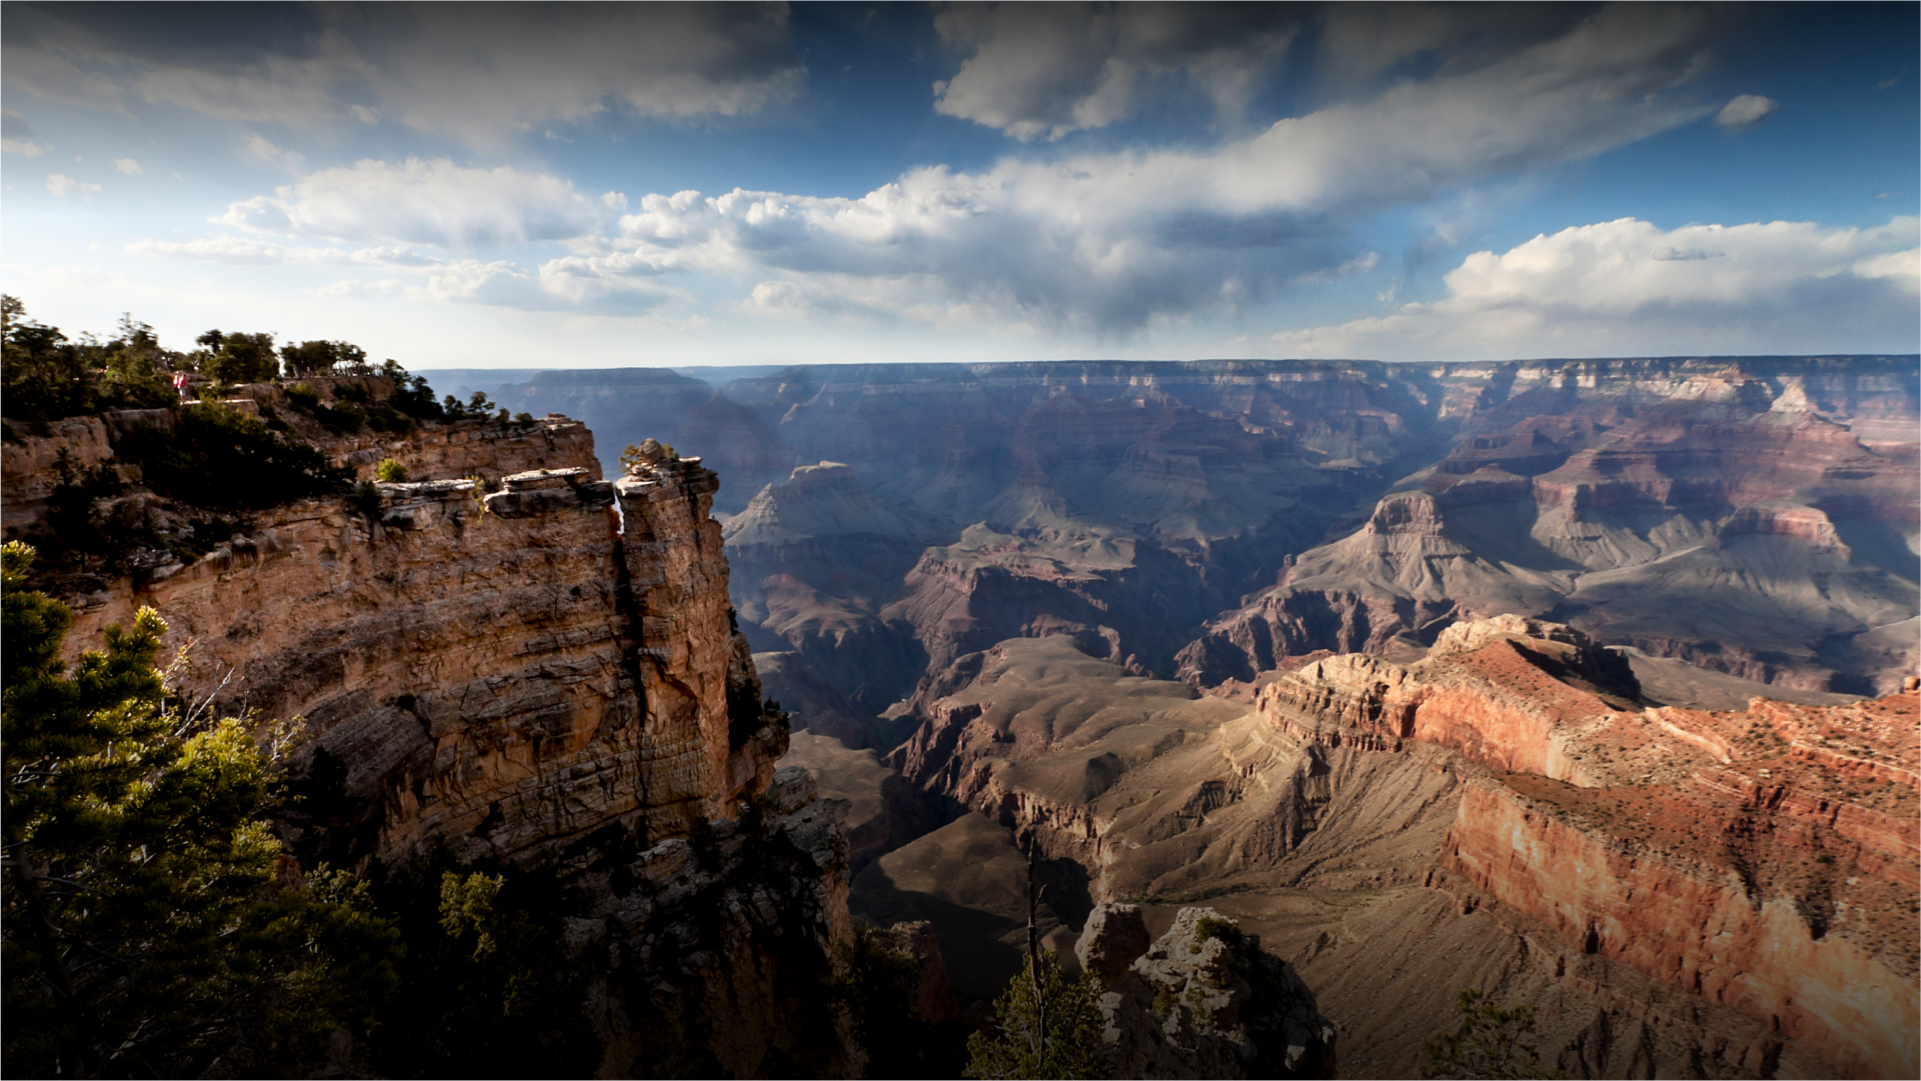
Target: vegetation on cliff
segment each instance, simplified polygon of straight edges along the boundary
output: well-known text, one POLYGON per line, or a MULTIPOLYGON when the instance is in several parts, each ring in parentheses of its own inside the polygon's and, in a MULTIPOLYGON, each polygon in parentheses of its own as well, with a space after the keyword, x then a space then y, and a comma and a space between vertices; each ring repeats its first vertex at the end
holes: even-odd
POLYGON ((1102 1042, 1103 1017, 1097 1003, 1099 990, 1091 974, 1071 980, 1051 950, 1031 951, 1022 972, 1014 978, 996 1004, 992 1031, 973 1034, 968 1041, 970 1059, 963 1076, 974 1078, 1097 1078, 1109 1075, 1102 1042))
POLYGON ((58 329, 32 321, 18 297, 0 295, 0 393, 4 394, 6 415, 22 420, 44 421, 116 408, 148 408, 166 405, 177 397, 162 372, 167 363, 150 326, 123 315, 116 338, 102 342, 89 333, 74 342, 58 329))
POLYGON ((137 426, 118 446, 121 456, 141 465, 146 485, 158 493, 196 507, 222 509, 260 508, 310 496, 345 492, 352 477, 349 470, 332 465, 327 456, 313 445, 270 431, 262 420, 214 402, 181 406, 171 432, 147 423, 137 426))
POLYGON ((1534 1038, 1535 1008, 1525 1004, 1502 1008, 1487 1000, 1479 988, 1465 988, 1459 993, 1461 1020, 1455 1031, 1438 1034, 1426 1043, 1422 1078, 1565 1078, 1565 1072, 1542 1066, 1534 1038))
POLYGON ((24 587, 32 549, 10 542, 4 551, 4 832, 5 1073, 15 1076, 194 1076, 209 1072, 265 1075, 317 1060, 335 1030, 364 1031, 395 975, 396 932, 368 909, 366 887, 340 871, 299 874, 265 820, 278 763, 260 750, 248 725, 234 718, 209 723, 171 697, 162 673, 153 668, 166 623, 144 608, 130 629, 110 627, 102 650, 84 652, 70 671, 58 656, 73 615, 65 606, 24 587))

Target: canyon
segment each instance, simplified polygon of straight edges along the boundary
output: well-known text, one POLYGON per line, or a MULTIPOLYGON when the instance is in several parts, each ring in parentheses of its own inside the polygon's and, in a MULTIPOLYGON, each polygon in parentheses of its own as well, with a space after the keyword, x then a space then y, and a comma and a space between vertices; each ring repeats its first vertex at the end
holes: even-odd
MULTIPOLYGON (((1538 1007, 1543 1060, 1575 1076, 1905 1076, 1915 1068, 1917 811, 1913 763, 1921 760, 1921 698, 1914 692, 1814 706, 1757 698, 1744 710, 1649 704, 1627 659, 1566 626, 1512 616, 1453 625, 1423 657, 1401 664, 1368 653, 1327 656, 1218 695, 1143 677, 1080 651, 1070 636, 1009 640, 958 661, 914 736, 885 760, 899 782, 955 801, 962 820, 887 854, 855 878, 854 910, 881 913, 942 904, 990 915, 986 893, 1013 885, 1007 859, 977 861, 965 887, 911 871, 960 830, 1022 838, 1055 864, 1047 875, 1061 943, 1101 905, 1130 901, 1157 927, 1200 900, 1235 919, 1296 968, 1340 1033, 1340 1068, 1350 1076, 1410 1076, 1463 986, 1538 1007)), ((980 933, 956 915, 945 929, 949 955, 980 933)))
MULTIPOLYGON (((1340 1031, 1342 1073, 1409 1076, 1465 986, 1536 1006, 1543 1059, 1574 1076, 1907 1076, 1915 1071, 1914 784, 1917 639, 1921 400, 1914 357, 1516 361, 1482 366, 1229 362, 796 368, 674 390, 711 411, 722 398, 752 414, 752 437, 669 426, 658 399, 603 397, 610 432, 669 432, 695 453, 729 441, 768 479, 731 497, 724 527, 739 617, 771 694, 794 711, 790 758, 851 804, 856 916, 929 921, 964 1007, 978 1008, 1018 966, 1024 851, 1040 854, 1042 939, 1064 958, 1101 906, 1133 902, 1154 935, 1196 901, 1216 907, 1293 965, 1340 1031)), ((538 381, 501 391, 541 406, 538 381)))
MULTIPOLYGON (((591 961, 601 1074, 850 1075, 863 1054, 827 995, 863 920, 907 945, 929 1015, 976 1026, 1022 962, 1032 868, 1037 938, 1071 970, 1102 973, 1109 1052, 1147 1074, 1411 1076, 1467 986, 1535 1007, 1541 1061, 1572 1076, 1913 1076, 1921 878, 1921 623, 1921 373, 1913 356, 1545 361, 1477 365, 1268 362, 850 365, 693 376, 659 368, 537 373, 492 391, 504 413, 341 433, 272 384, 237 387, 227 408, 271 421, 361 477, 390 460, 407 478, 206 518, 144 486, 135 433, 171 430, 174 410, 123 411, 7 429, 4 509, 8 536, 46 538, 84 483, 102 521, 136 523, 143 548, 49 572, 41 585, 74 607, 76 649, 149 604, 168 620, 178 694, 210 713, 298 721, 284 829, 300 862, 377 873, 430 858, 555 874, 568 884, 568 948, 591 961), (618 447, 670 443, 628 463, 618 447)), ((391 379, 314 378, 320 403, 392 401, 391 379)))
POLYGON ((1065 633, 1112 660, 1204 687, 1248 678, 1298 655, 1427 645, 1450 623, 1509 612, 1569 623, 1602 641, 1783 688, 1865 694, 1891 691, 1919 664, 1921 382, 1914 357, 1710 357, 1449 364, 1265 361, 811 366, 710 382, 658 368, 544 373, 494 392, 514 407, 587 416, 608 448, 654 435, 719 464, 737 604, 755 652, 790 652, 877 716, 954 658, 1013 636, 1065 633))

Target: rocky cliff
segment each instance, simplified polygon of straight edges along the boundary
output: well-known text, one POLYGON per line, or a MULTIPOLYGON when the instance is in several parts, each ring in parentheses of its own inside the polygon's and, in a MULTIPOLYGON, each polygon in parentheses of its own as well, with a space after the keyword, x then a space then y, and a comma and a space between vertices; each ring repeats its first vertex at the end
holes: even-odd
POLYGON ((1235 921, 1210 908, 1183 908, 1167 931, 1151 942, 1139 905, 1102 904, 1090 914, 1074 951, 1084 970, 1100 974, 1104 989, 1099 1002, 1106 1025, 1103 1034, 1114 1077, 1326 1077, 1335 1075, 1337 1034, 1334 1024, 1317 1012, 1313 995, 1290 966, 1262 950, 1258 936, 1247 936, 1235 921))
MULTIPOLYGON (((876 713, 950 659, 1013 635, 1077 632, 1156 672, 1211 686, 1316 650, 1378 650, 1397 640, 1425 644, 1447 623, 1514 611, 1570 623, 1598 638, 1778 685, 1859 693, 1889 690, 1913 670, 1917 578, 1916 435, 1921 429, 1921 384, 1911 357, 1704 357, 1434 365, 1258 361, 798 367, 711 387, 661 370, 546 374, 514 389, 515 407, 587 415, 613 446, 656 434, 721 463, 730 481, 783 487, 781 514, 805 515, 806 492, 781 479, 794 462, 842 462, 878 508, 920 522, 909 534, 804 529, 755 541, 754 572, 736 583, 756 648, 797 651, 876 713)), ((729 488, 725 509, 743 508, 759 488, 729 488)))
MULTIPOLYGON (((1294 963, 1342 1034, 1342 1069, 1363 1076, 1412 1072, 1424 1038, 1452 1025, 1455 992, 1466 985, 1541 1006, 1540 1041, 1547 1060, 1579 1077, 1681 1071, 1712 1077, 1787 1072, 1905 1075, 1916 951, 1912 762, 1921 757, 1913 696, 1848 706, 1803 706, 1757 699, 1745 712, 1649 705, 1626 658, 1565 625, 1507 617, 1453 625, 1405 664, 1360 654, 1313 659, 1223 695, 1202 696, 1083 655, 1068 636, 1009 641, 959 660, 914 703, 923 725, 890 759, 914 785, 954 800, 1039 849, 1054 913, 1071 928, 1104 901, 1135 900, 1158 930, 1182 902, 1204 897, 1294 963)), ((961 823, 887 854, 856 883, 857 901, 898 907, 932 886, 911 874, 961 823)), ((972 911, 968 897, 953 893, 940 912, 972 911)))
POLYGON ((1784 396, 1769 408, 1729 417, 1720 400, 1670 403, 1632 415, 1538 417, 1462 442, 1443 460, 1396 484, 1352 535, 1300 554, 1279 583, 1215 620, 1179 660, 1184 677, 1202 683, 1251 678, 1253 672, 1315 649, 1380 651, 1397 638, 1426 642, 1451 622, 1509 611, 1553 617, 1601 639, 1765 682, 1850 693, 1885 692, 1916 671, 1917 531, 1915 444, 1872 441, 1784 396))
POLYGON ((1259 691, 1260 707, 1276 726, 1305 738, 1397 750, 1406 739, 1448 746, 1494 772, 1465 786, 1440 861, 1457 879, 1557 931, 1572 949, 1623 963, 1765 1023, 1848 1076, 1904 1076, 1917 1068, 1914 1035, 1916 948, 1912 911, 1917 882, 1916 788, 1909 764, 1921 757, 1913 693, 1851 706, 1800 706, 1757 699, 1742 713, 1638 707, 1618 670, 1576 632, 1511 618, 1450 627, 1426 660, 1407 668, 1359 655, 1322 661, 1274 679, 1259 691))
MULTIPOLYGON (((610 1075, 653 1072, 665 1063, 744 1074, 851 1069, 846 1035, 819 996, 846 924, 847 849, 838 805, 820 801, 804 774, 775 784, 775 761, 788 746, 785 718, 765 708, 746 639, 734 627, 720 527, 708 514, 718 478, 697 459, 664 459, 603 481, 590 432, 563 416, 536 422, 466 421, 374 436, 316 433, 315 443, 349 466, 372 454, 406 463, 413 478, 351 496, 306 499, 228 517, 230 537, 200 558, 165 549, 133 575, 77 577, 75 646, 150 604, 170 623, 168 647, 192 646, 179 691, 211 712, 306 720, 292 770, 300 801, 286 823, 301 858, 375 869, 443 849, 461 861, 566 869, 578 899, 574 947, 600 959, 608 1008, 598 1016, 610 1075)), ((112 468, 115 418, 72 421, 45 437, 112 468)), ((12 471, 9 457, 8 509, 32 520, 41 470, 12 471)), ((195 512, 137 489, 114 498, 141 501, 152 519, 183 520, 195 512)), ((31 441, 18 451, 35 462, 60 456, 31 441)))

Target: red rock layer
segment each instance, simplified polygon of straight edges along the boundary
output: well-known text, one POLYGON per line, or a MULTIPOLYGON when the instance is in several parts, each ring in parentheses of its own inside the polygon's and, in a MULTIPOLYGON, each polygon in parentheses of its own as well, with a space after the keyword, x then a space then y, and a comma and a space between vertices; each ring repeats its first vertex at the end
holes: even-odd
MULTIPOLYGON (((1916 994, 1911 961, 1897 968, 1874 944, 1871 903, 1891 901, 1872 888, 1844 890, 1841 917, 1855 916, 1865 933, 1847 936, 1831 926, 1812 926, 1806 913, 1813 896, 1749 881, 1756 871, 1742 861, 1780 862, 1780 853, 1750 851, 1739 829, 1756 827, 1764 850, 1783 843, 1765 835, 1774 826, 1719 808, 1726 841, 1722 858, 1688 858, 1679 842, 1709 840, 1710 829, 1663 830, 1663 820, 1673 814, 1713 814, 1716 808, 1628 795, 1585 799, 1539 782, 1505 777, 1508 782, 1469 785, 1447 843, 1444 864, 1481 890, 1553 926, 1584 951, 1626 964, 1771 1024, 1776 1031, 1804 1042, 1849 1077, 1904 1077, 1916 1074, 1916 994), (1655 835, 1629 838, 1636 826, 1655 835)), ((1860 868, 1843 857, 1834 874, 1860 868)))
POLYGON ((1916 978, 1921 952, 1913 916, 1921 869, 1921 696, 1912 692, 1848 706, 1814 707, 1757 699, 1741 713, 1639 708, 1609 654, 1562 626, 1508 617, 1448 628, 1425 661, 1405 667, 1357 654, 1330 658, 1267 681, 1256 701, 1267 722, 1300 739, 1394 751, 1413 741, 1448 746, 1499 773, 1467 788, 1446 844, 1441 865, 1487 894, 1559 930, 1571 944, 1745 1013, 1809 1048, 1849 1076, 1911 1076, 1916 1070, 1916 978))

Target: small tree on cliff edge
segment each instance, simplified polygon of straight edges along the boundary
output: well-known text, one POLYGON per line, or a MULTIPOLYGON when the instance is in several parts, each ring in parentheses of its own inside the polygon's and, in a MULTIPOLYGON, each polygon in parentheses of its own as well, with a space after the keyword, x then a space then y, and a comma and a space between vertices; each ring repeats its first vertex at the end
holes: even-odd
POLYGON ((152 609, 141 609, 131 629, 107 628, 104 651, 84 652, 69 673, 59 654, 73 617, 70 608, 24 587, 33 549, 10 542, 4 546, 4 691, 0 693, 0 777, 4 793, 3 949, 5 1026, 0 1067, 8 1076, 197 1076, 210 1071, 255 1076, 300 1069, 320 1059, 325 1038, 337 1026, 362 1027, 393 976, 397 934, 364 910, 364 888, 345 874, 301 876, 260 816, 271 773, 246 725, 230 718, 192 733, 177 712, 165 709, 166 687, 152 665, 167 626, 152 609))
POLYGON ((1505 1079, 1538 1078, 1565 1079, 1564 1071, 1543 1068, 1533 1038, 1535 1016, 1533 1007, 1525 1004, 1503 1009, 1485 1001, 1482 990, 1468 987, 1458 994, 1462 1019, 1455 1032, 1438 1034, 1425 1042, 1426 1059, 1420 1075, 1424 1078, 1486 1078, 1505 1079))
POLYGON ((969 1062, 962 1076, 981 1079, 1026 1078, 1099 1078, 1108 1076, 1102 1039, 1103 1019, 1096 1001, 1098 992, 1087 975, 1071 981, 1051 951, 1040 951, 1038 964, 1032 955, 995 1005, 995 1034, 976 1033, 968 1039, 969 1062))
POLYGON ((1100 1078, 1108 1075, 1103 1038, 1104 1020, 1098 1005, 1099 989, 1091 972, 1070 981, 1056 956, 1039 946, 1037 909, 1040 892, 1036 882, 1036 855, 1031 847, 1028 854, 1028 948, 1025 966, 996 1004, 995 1034, 976 1033, 967 1040, 970 1059, 963 1076, 980 1079, 1027 1078, 1100 1078))

